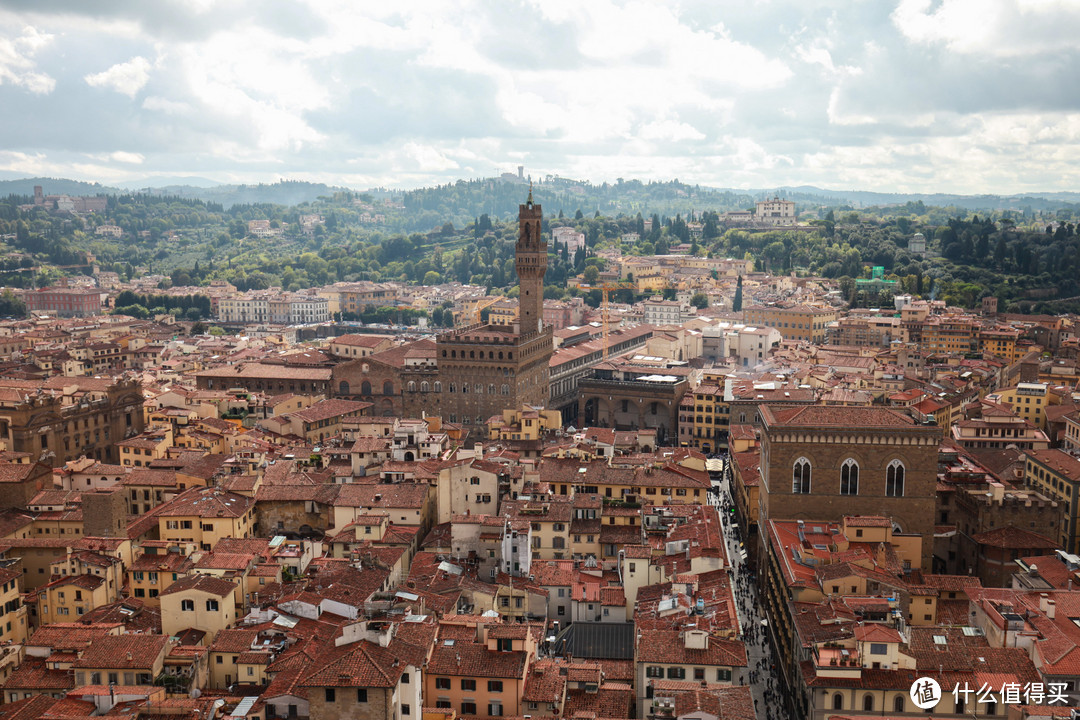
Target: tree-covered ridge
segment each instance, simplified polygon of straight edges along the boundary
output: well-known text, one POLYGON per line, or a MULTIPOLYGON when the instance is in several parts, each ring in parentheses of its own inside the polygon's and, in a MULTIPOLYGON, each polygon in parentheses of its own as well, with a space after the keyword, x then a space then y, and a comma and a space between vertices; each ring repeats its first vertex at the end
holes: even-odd
MULTIPOLYGON (((341 191, 299 204, 245 203, 228 206, 196 199, 134 193, 109 195, 107 212, 76 216, 27 206, 33 198, 20 195, 0 200, 0 284, 12 287, 44 286, 63 274, 90 272, 88 252, 100 268, 117 272, 125 280, 137 274, 165 274, 163 285, 197 285, 225 279, 243 290, 280 286, 292 291, 339 281, 399 281, 429 285, 453 281, 476 284, 513 295, 516 283, 513 249, 517 233, 516 212, 529 188, 520 182, 465 181, 401 194, 341 191), (275 236, 258 238, 247 234, 249 220, 266 220, 275 236), (96 232, 103 225, 119 226, 123 236, 117 239, 96 232), (301 218, 322 220, 304 229, 301 218)), ((974 216, 956 207, 938 208, 916 200, 902 205, 861 209, 798 204, 799 215, 810 228, 763 230, 726 226, 723 212, 751 206, 754 198, 680 184, 627 182, 594 186, 553 178, 533 185, 534 199, 545 207, 544 234, 559 226, 571 226, 585 236, 586 249, 573 253, 549 241, 548 298, 577 293, 566 285, 575 274, 594 281, 605 265, 597 252, 616 249, 627 255, 665 254, 682 243, 694 254, 753 258, 757 267, 775 273, 811 274, 835 279, 855 302, 878 303, 888 298, 853 296, 854 281, 878 266, 906 292, 941 297, 969 307, 986 292, 998 296, 1004 309, 1053 312, 1076 309, 1080 260, 1076 224, 1080 215, 1071 204, 1044 211, 1030 207, 974 216), (917 231, 929 241, 927 258, 908 251, 908 242, 917 231), (675 213, 653 208, 674 206, 675 213)), ((597 291, 585 294, 595 304, 597 291)))

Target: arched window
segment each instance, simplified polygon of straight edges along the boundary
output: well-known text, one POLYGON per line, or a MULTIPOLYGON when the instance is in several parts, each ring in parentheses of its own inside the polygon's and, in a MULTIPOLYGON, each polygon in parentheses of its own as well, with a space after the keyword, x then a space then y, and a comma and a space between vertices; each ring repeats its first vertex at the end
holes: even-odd
POLYGON ((385 381, 383 385, 383 395, 394 395, 394 390, 393 385, 391 381, 385 381))
POLYGON ((409 392, 415 392, 416 388, 416 384, 415 381, 409 381, 407 386, 409 392))
POLYGON ((441 393, 442 390, 441 381, 435 381, 433 386, 434 388, 434 392, 439 393, 441 393))
POLYGON ((475 386, 475 393, 478 394, 483 394, 483 385, 479 383, 478 382, 475 386))
POLYGON ((833 697, 832 709, 837 710, 843 710, 843 696, 839 693, 835 693, 833 697))
POLYGON ((361 386, 361 395, 367 396, 372 394, 372 389, 370 381, 364 380, 361 386))
POLYGON ((462 383, 461 388, 461 392, 466 395, 469 391, 469 384, 467 383, 462 383))
POLYGON ((849 458, 841 465, 840 482, 840 494, 845 495, 858 495, 859 466, 854 459, 849 458))
POLYGON ((806 494, 810 493, 811 487, 811 462, 803 456, 794 463, 793 470, 793 478, 792 493, 799 494, 806 494))
POLYGON ((501 387, 501 394, 504 395, 509 395, 509 386, 506 384, 502 384, 501 387))
POLYGON ((455 383, 451 382, 448 386, 448 392, 451 393, 455 393, 455 383))
POLYGON ((495 384, 494 385, 493 383, 488 385, 488 394, 493 395, 495 395, 497 392, 495 384))
POLYGON ((343 380, 339 384, 339 395, 348 395, 350 391, 350 387, 348 382, 343 380))
POLYGON ((893 460, 887 467, 886 476, 886 482, 885 495, 891 497, 900 497, 904 496, 905 473, 905 468, 901 461, 897 460, 893 460))
POLYGON ((900 713, 905 712, 905 701, 903 695, 898 695, 894 698, 893 707, 893 712, 900 713))
POLYGON ((421 392, 428 392, 430 389, 430 385, 428 381, 422 381, 420 385, 421 392))
POLYGON ((869 694, 865 694, 863 700, 863 710, 867 712, 872 712, 874 708, 874 700, 873 695, 869 694))

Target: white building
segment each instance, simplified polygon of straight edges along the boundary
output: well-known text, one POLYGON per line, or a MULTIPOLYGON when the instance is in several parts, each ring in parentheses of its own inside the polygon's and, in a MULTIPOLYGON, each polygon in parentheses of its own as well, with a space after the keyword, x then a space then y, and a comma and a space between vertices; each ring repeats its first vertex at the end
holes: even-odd
POLYGON ((773 199, 757 202, 754 214, 754 221, 761 224, 776 225, 793 225, 797 223, 795 212, 795 202, 782 200, 777 195, 773 199))
POLYGON ((721 363, 728 358, 734 358, 738 366, 751 368, 765 361, 772 347, 782 341, 782 335, 775 328, 760 326, 749 326, 739 323, 728 323, 724 322, 713 326, 702 328, 702 355, 708 362, 721 363))
POLYGON ((643 314, 643 321, 648 324, 657 325, 679 325, 697 316, 695 310, 687 304, 674 301, 661 300, 657 296, 642 302, 643 314))
POLYGON ((559 227, 552 230, 552 234, 553 244, 565 245, 568 249, 569 254, 572 255, 579 249, 585 247, 585 235, 570 227, 559 227))

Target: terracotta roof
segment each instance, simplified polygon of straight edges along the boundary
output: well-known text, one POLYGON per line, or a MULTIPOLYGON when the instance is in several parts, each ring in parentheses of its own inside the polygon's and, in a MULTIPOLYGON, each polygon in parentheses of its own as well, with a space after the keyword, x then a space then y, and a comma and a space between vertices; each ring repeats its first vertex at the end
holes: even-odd
POLYGON ((1044 549, 1051 550, 1059 548, 1059 543, 1035 532, 1009 525, 973 535, 972 539, 978 544, 1007 549, 1044 549))
POLYGON ((686 649, 684 638, 679 631, 656 630, 640 637, 638 641, 638 661, 655 663, 736 667, 747 667, 747 655, 745 646, 739 642, 709 637, 706 649, 686 649))
POLYGON ((897 410, 882 407, 878 408, 828 406, 773 407, 764 404, 760 410, 763 419, 769 427, 789 426, 800 427, 855 427, 868 429, 883 428, 894 429, 900 427, 912 427, 916 424, 913 418, 897 410))
POLYGON ((159 517, 188 517, 195 516, 203 518, 227 517, 238 518, 246 514, 255 503, 256 499, 213 488, 192 488, 154 509, 155 515, 159 517))
POLYGON ((236 588, 235 584, 226 580, 205 575, 194 575, 176 581, 160 593, 161 597, 191 590, 197 590, 221 597, 225 597, 234 592, 236 588))
POLYGON ((89 646, 82 651, 80 657, 73 664, 74 668, 142 669, 152 667, 157 659, 164 651, 169 641, 168 637, 161 635, 146 635, 127 634, 116 636, 110 635, 95 639, 89 646))

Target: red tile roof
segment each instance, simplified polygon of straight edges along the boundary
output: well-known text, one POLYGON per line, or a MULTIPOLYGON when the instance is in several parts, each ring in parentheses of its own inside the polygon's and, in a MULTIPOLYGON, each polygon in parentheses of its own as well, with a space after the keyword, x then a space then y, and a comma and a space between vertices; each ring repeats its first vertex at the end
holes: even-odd
POLYGON ((144 635, 127 634, 118 636, 110 635, 95 639, 89 646, 82 651, 80 657, 73 664, 74 668, 141 669, 152 668, 158 658, 162 656, 169 641, 168 637, 161 635, 144 635))

